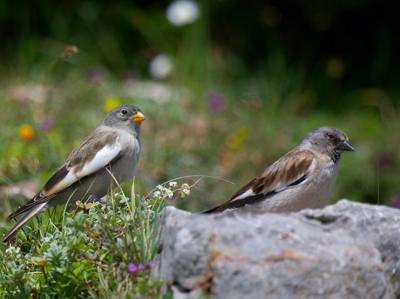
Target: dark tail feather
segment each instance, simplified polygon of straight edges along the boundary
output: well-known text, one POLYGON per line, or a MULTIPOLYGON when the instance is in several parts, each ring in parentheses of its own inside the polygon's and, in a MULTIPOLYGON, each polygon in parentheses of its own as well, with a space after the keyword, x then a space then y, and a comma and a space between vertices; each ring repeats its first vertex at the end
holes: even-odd
POLYGON ((250 205, 256 203, 265 199, 269 196, 276 194, 276 193, 277 192, 273 191, 266 194, 261 193, 239 199, 235 199, 235 197, 234 197, 229 201, 223 204, 206 211, 205 211, 200 214, 208 214, 222 212, 229 209, 235 209, 240 208, 246 205, 250 205))
POLYGON ((8 242, 12 239, 21 227, 33 217, 37 214, 46 206, 48 201, 44 201, 35 205, 28 210, 25 215, 22 216, 17 222, 6 234, 3 239, 3 242, 8 242))
POLYGON ((210 214, 214 213, 219 212, 219 210, 220 206, 216 206, 218 207, 215 207, 211 209, 201 212, 201 214, 210 214))
POLYGON ((44 202, 48 202, 50 199, 54 197, 54 195, 49 196, 40 198, 40 195, 38 194, 32 199, 24 205, 12 213, 6 218, 9 220, 10 220, 14 219, 20 215, 30 210, 34 207, 44 202))
POLYGON ((33 203, 28 203, 26 204, 15 211, 8 216, 7 219, 10 220, 14 219, 25 212, 31 209, 33 205, 33 203))

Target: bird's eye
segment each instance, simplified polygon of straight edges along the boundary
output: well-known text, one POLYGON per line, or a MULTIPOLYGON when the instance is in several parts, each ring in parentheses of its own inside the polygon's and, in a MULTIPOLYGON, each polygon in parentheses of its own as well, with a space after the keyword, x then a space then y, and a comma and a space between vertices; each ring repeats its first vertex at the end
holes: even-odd
POLYGON ((122 109, 121 112, 122 115, 125 115, 129 112, 125 109, 122 109))
POLYGON ((329 138, 330 142, 331 142, 335 143, 340 142, 340 138, 337 136, 333 134, 328 133, 328 134, 325 135, 329 138))

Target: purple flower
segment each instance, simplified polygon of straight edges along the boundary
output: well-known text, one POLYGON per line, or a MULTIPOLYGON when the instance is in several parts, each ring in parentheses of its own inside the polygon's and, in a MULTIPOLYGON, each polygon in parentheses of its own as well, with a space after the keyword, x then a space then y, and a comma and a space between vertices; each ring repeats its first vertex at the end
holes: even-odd
POLYGON ((208 106, 209 110, 210 110, 213 112, 219 112, 224 109, 225 105, 223 98, 219 95, 215 93, 211 93, 207 95, 208 103, 207 101, 208 106))
POLYGON ((140 263, 136 265, 133 263, 129 263, 128 268, 128 272, 131 273, 135 273, 145 269, 145 268, 149 269, 153 268, 155 264, 154 261, 150 260, 146 265, 146 267, 141 263, 140 263))
POLYGON ((47 131, 51 129, 54 125, 54 119, 50 117, 45 118, 42 122, 41 121, 40 127, 42 131, 47 131))
POLYGON ((156 263, 152 260, 151 260, 147 263, 146 267, 147 265, 147 268, 151 269, 154 268, 155 264, 156 263))
POLYGON ((134 263, 130 263, 128 266, 128 272, 133 273, 138 272, 136 271, 140 270, 138 266, 137 267, 134 263))

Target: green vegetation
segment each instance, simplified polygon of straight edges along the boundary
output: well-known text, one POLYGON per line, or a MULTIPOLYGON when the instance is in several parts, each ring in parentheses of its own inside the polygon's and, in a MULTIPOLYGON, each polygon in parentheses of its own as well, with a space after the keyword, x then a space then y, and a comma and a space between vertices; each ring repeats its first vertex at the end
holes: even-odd
POLYGON ((50 2, 40 6, 18 1, 0 3, 0 34, 5 37, 0 52, 0 234, 13 224, 5 219, 7 215, 41 187, 77 144, 99 124, 108 110, 119 103, 137 104, 144 112, 147 120, 142 125, 142 150, 136 183, 136 198, 123 196, 118 189, 106 204, 97 204, 86 211, 80 208, 65 213, 62 208, 44 213, 20 232, 10 246, 0 244, 0 297, 96 297, 107 298, 156 297, 160 282, 150 279, 148 265, 156 254, 155 217, 170 196, 161 189, 156 196, 150 191, 163 182, 185 176, 204 175, 201 180, 192 176, 177 182, 191 184, 190 195, 181 198, 182 190, 177 190, 172 204, 193 211, 200 211, 226 199, 278 157, 299 143, 307 132, 323 125, 334 125, 347 133, 357 151, 343 155, 332 202, 344 197, 359 201, 399 206, 400 129, 398 76, 398 26, 390 24, 397 18, 376 14, 368 20, 364 17, 382 9, 390 14, 400 11, 387 5, 342 1, 323 5, 316 1, 301 5, 284 3, 225 1, 199 2, 200 14, 188 24, 179 26, 167 20, 165 10, 170 1, 148 4, 125 1, 108 5, 93 1, 74 1, 62 4, 50 2), (140 263, 145 268, 137 271, 140 263))
POLYGON ((160 282, 150 277, 150 272, 154 264, 152 260, 157 250, 156 235, 157 231, 156 216, 163 206, 163 198, 150 198, 146 201, 132 200, 120 193, 116 193, 106 204, 94 203, 79 203, 76 210, 67 213, 60 210, 52 210, 24 229, 24 232, 19 234, 17 240, 10 246, 0 244, 0 298, 37 298, 40 293, 40 298, 85 298, 89 297, 112 298, 133 298, 156 297, 160 282))

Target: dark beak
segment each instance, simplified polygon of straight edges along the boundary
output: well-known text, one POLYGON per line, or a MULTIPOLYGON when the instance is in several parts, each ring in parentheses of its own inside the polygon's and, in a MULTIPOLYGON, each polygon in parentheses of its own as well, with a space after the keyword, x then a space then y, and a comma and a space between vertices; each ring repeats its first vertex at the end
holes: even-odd
POLYGON ((345 140, 339 145, 339 149, 343 151, 354 151, 354 147, 346 140, 345 140))

